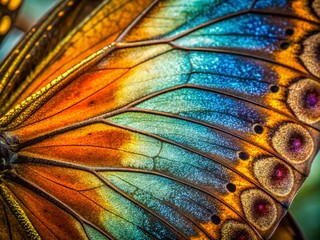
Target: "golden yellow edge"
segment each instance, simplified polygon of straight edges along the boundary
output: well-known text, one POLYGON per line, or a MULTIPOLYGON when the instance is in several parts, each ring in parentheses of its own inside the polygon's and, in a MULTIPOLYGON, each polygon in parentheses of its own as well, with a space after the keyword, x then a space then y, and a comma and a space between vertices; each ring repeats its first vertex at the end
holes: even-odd
POLYGON ((41 238, 40 236, 29 219, 24 211, 19 205, 17 202, 8 191, 6 186, 0 181, 0 195, 6 204, 9 208, 12 214, 15 216, 21 227, 28 237, 33 240, 40 240, 41 238))

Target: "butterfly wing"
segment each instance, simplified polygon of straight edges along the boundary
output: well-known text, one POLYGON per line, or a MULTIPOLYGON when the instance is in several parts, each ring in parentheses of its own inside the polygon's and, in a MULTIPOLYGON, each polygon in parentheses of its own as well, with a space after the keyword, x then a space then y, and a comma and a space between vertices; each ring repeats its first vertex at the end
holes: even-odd
POLYGON ((28 91, 28 88, 32 88, 32 84, 39 85, 38 81, 33 80, 39 76, 39 71, 43 71, 44 68, 58 60, 61 53, 59 52, 53 52, 53 49, 61 45, 60 41, 69 33, 70 29, 74 28, 99 2, 100 1, 90 1, 90 3, 84 4, 84 1, 62 1, 51 11, 46 14, 24 37, 17 45, 11 55, 6 58, 0 69, 2 74, 0 88, 1 96, 0 101, 2 114, 12 107, 18 104, 18 99, 21 94, 25 92, 30 95, 33 92, 28 91))
MULTIPOLYGON (((137 16, 123 23, 120 17, 128 3, 121 1, 121 11, 115 13, 119 28, 87 45, 82 54, 69 62, 64 60, 65 49, 81 27, 96 21, 99 10, 78 25, 75 35, 67 35, 52 52, 63 51, 62 57, 54 61, 52 66, 68 66, 64 73, 41 73, 24 89, 30 96, 0 118, 4 145, 11 148, 2 147, 10 160, 6 165, 13 168, 3 174, 1 197, 5 211, 13 214, 26 235, 37 234, 44 238, 116 238, 123 239, 178 238, 267 239, 277 226, 309 171, 313 157, 318 151, 319 106, 318 57, 316 53, 319 28, 319 7, 316 1, 310 5, 307 1, 183 1, 136 1, 129 9, 137 9, 137 16)), ((111 24, 111 12, 103 11, 101 19, 108 19, 106 24, 111 24)), ((15 97, 12 102, 23 100, 15 97)))

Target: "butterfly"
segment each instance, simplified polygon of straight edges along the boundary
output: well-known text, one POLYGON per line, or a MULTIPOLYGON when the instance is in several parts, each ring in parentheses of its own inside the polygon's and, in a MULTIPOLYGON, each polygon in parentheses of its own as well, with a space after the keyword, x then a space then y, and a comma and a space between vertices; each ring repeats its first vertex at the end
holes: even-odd
POLYGON ((288 0, 168 0, 98 1, 61 1, 24 36, 0 67, 0 155, 0 226, 2 239, 237 239, 269 239, 275 231, 274 239, 298 239, 302 237, 287 211, 295 195, 309 173, 312 162, 319 148, 320 88, 319 82, 320 16, 320 1, 288 0))

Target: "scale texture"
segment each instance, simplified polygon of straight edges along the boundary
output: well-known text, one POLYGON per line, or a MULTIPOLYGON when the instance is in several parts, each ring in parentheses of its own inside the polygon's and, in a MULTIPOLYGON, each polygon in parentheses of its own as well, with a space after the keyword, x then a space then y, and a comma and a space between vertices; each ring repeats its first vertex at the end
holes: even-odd
MULTIPOLYGON (((0 155, 0 239, 219 239, 232 240, 269 239, 286 213, 296 193, 309 173, 312 162, 319 149, 320 111, 320 23, 320 0, 166 0, 160 1, 142 0, 92 1, 76 0, 61 2, 29 31, 0 67, 0 155)), ((294 223, 286 219, 287 227, 294 223)), ((287 232, 283 226, 278 231, 287 232)))

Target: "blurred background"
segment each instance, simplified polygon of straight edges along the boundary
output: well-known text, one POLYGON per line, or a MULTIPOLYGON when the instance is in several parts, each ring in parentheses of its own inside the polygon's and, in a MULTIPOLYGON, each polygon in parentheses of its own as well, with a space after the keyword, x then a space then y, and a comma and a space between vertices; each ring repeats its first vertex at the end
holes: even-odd
POLYGON ((292 204, 290 209, 303 232, 307 240, 320 240, 320 154, 318 154, 314 161, 311 169, 311 173, 298 193, 292 204))
MULTIPOLYGON (((314 161, 310 176, 308 178, 294 200, 290 209, 301 228, 307 240, 313 240, 320 239, 320 155, 319 153, 314 161)), ((24 27, 29 26, 38 19, 51 7, 55 4, 56 0, 25 0, 20 10, 19 17, 20 25, 24 27)), ((4 44, 1 45, 0 50, 0 61, 4 58, 9 51, 23 34, 21 30, 17 29, 13 29, 5 39, 4 44)))

